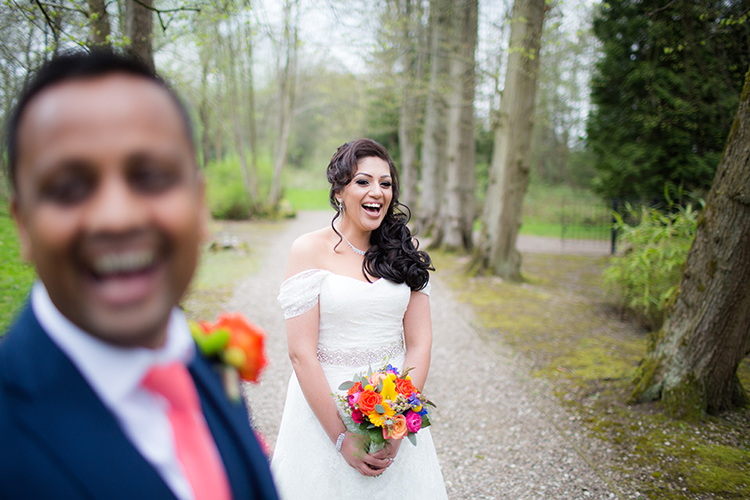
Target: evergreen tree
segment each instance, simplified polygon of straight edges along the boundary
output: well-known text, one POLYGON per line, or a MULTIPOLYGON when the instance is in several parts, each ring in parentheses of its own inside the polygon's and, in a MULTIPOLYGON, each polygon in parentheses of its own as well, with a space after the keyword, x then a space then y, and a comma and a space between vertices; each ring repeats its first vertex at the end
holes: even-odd
POLYGON ((588 144, 596 159, 597 174, 593 187, 604 196, 647 199, 663 197, 665 185, 674 191, 679 188, 689 191, 705 192, 709 189, 737 108, 745 72, 750 61, 750 31, 747 2, 737 1, 675 0, 670 2, 647 0, 611 0, 601 5, 594 21, 594 31, 602 46, 602 56, 597 63, 592 83, 592 109, 587 126, 588 144))

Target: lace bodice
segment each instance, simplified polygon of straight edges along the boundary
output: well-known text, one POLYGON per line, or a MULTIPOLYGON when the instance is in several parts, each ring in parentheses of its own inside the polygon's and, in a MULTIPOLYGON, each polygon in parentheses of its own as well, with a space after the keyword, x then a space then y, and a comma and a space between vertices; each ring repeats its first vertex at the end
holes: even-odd
MULTIPOLYGON (((283 282, 278 299, 287 319, 304 313, 320 302, 319 335, 319 360, 336 364, 347 364, 351 366, 366 365, 372 361, 359 353, 370 352, 369 357, 382 359, 384 355, 393 353, 387 350, 403 349, 403 318, 412 293, 406 284, 396 284, 384 279, 379 279, 371 283, 340 275, 325 270, 315 269, 301 272, 283 282)), ((427 287, 423 292, 428 293, 427 287)))

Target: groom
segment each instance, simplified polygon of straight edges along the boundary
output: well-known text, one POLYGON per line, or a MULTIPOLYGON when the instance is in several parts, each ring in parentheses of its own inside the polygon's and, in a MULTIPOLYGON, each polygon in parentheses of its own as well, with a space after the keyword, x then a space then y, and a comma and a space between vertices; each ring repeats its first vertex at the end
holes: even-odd
POLYGON ((29 303, 0 344, 0 499, 45 499, 277 499, 268 464, 249 425, 245 405, 228 400, 217 372, 196 350, 185 317, 177 306, 193 275, 207 224, 203 182, 194 160, 195 152, 187 113, 173 92, 151 71, 139 63, 107 52, 67 54, 54 59, 39 71, 19 99, 8 129, 8 164, 13 193, 12 208, 24 256, 35 265, 39 279, 31 291, 29 303))

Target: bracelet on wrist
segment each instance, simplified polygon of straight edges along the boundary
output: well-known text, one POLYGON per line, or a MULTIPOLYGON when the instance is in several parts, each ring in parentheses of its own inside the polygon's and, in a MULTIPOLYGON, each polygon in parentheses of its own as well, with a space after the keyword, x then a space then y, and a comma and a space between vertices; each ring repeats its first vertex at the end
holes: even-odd
POLYGON ((335 446, 337 452, 340 453, 345 437, 346 432, 342 432, 338 437, 335 446))

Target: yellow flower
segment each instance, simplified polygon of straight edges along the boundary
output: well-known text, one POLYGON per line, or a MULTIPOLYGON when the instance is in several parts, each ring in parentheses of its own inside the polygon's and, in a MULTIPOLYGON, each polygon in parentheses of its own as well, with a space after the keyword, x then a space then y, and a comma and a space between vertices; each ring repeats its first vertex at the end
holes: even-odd
POLYGON ((386 377, 382 382, 382 389, 380 393, 382 397, 386 400, 395 401, 398 395, 394 380, 390 377, 386 377))
POLYGON ((379 404, 384 408, 384 413, 380 413, 376 410, 371 411, 367 416, 372 424, 379 427, 382 427, 386 420, 395 415, 395 412, 385 401, 379 404))

